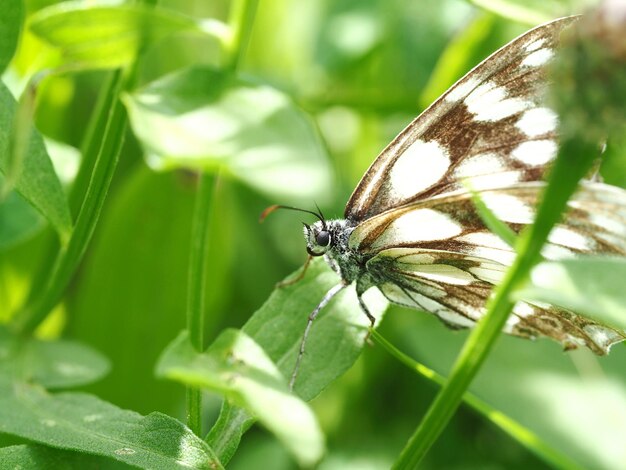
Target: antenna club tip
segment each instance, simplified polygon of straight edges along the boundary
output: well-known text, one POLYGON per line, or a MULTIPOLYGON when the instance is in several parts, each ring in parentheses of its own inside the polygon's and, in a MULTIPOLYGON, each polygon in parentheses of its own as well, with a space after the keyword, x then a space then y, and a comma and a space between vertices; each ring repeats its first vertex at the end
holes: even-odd
POLYGON ((260 214, 259 219, 259 223, 263 222, 267 216, 282 206, 278 205, 273 205, 268 207, 260 214))

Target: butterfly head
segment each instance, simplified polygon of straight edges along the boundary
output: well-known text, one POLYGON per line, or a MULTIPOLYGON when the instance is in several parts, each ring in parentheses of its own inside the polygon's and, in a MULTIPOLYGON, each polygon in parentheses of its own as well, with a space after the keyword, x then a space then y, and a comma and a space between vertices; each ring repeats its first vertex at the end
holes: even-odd
POLYGON ((335 225, 332 221, 328 223, 318 206, 316 212, 289 206, 277 205, 268 207, 261 215, 260 221, 262 221, 271 213, 278 209, 285 209, 297 211, 313 215, 320 219, 311 225, 303 222, 304 228, 304 234, 307 245, 307 251, 310 256, 321 256, 325 254, 329 248, 333 247, 335 236, 335 225))
POLYGON ((307 252, 312 256, 323 256, 329 248, 333 245, 333 234, 325 220, 323 218, 311 225, 304 223, 304 234, 307 245, 307 252))

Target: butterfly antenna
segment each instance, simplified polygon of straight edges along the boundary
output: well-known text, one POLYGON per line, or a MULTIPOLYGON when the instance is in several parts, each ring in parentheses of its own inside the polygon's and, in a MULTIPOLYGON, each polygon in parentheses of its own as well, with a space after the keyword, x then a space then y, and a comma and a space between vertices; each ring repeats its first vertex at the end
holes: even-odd
POLYGON ((259 218, 259 222, 262 223, 268 215, 275 211, 279 209, 285 209, 307 213, 313 215, 319 219, 325 227, 325 221, 322 214, 318 213, 308 210, 290 206, 280 205, 272 205, 264 210, 261 214, 259 218))
POLYGON ((316 202, 315 201, 315 205, 318 213, 318 217, 319 217, 325 231, 327 229, 326 224, 326 220, 320 208, 316 202))

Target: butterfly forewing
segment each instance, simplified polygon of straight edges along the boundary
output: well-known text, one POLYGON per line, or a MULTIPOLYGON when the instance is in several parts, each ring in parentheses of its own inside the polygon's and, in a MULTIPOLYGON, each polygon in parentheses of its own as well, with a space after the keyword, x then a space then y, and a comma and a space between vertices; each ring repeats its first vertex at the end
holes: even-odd
POLYGON ((387 146, 370 167, 353 193, 345 209, 345 218, 357 222, 395 207, 462 189, 462 179, 470 178, 474 188, 499 187, 526 181, 541 180, 547 165, 554 157, 557 151, 556 136, 557 118, 554 112, 543 104, 543 96, 546 84, 546 66, 558 44, 561 31, 577 18, 569 17, 548 23, 531 30, 497 51, 467 74, 418 117, 387 146))

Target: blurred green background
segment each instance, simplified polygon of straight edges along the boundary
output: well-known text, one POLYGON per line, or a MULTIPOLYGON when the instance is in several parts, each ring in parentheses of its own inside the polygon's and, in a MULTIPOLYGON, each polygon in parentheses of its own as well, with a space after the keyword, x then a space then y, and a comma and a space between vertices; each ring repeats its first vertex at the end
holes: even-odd
MULTIPOLYGON (((242 77, 270 85, 285 93, 303 110, 314 131, 301 144, 301 152, 310 152, 313 145, 326 156, 315 165, 325 178, 297 184, 284 179, 285 188, 250 184, 245 178, 222 172, 211 239, 206 335, 210 342, 225 327, 240 327, 270 294, 276 283, 306 259, 298 215, 277 214, 259 226, 258 215, 271 203, 293 204, 312 209, 317 201, 328 218, 340 217, 353 187, 381 149, 411 120, 451 84, 484 57, 543 18, 554 18, 572 9, 568 2, 510 3, 516 22, 462 0, 424 1, 402 0, 276 0, 260 3, 249 48, 240 69, 242 77)), ((184 328, 191 218, 197 177, 184 169, 157 171, 154 159, 146 159, 137 140, 129 133, 106 206, 85 259, 64 301, 40 330, 46 337, 67 336, 92 345, 111 359, 114 368, 104 380, 85 389, 121 407, 145 413, 158 410, 183 419, 184 387, 153 378, 153 368, 160 351, 184 328)), ((619 421, 612 410, 626 403, 624 378, 625 350, 620 344, 603 364, 583 352, 570 361, 555 344, 504 338, 477 382, 478 394, 515 417, 526 417, 526 426, 544 431, 584 460, 599 440, 612 449, 616 442, 606 417, 619 421), (608 391, 588 380, 602 373, 615 388, 608 391), (569 402, 569 411, 549 407, 569 402), (589 420, 570 420, 588 414, 589 420)), ((319 468, 388 468, 436 394, 437 387, 398 364, 379 347, 367 348, 353 369, 312 402, 328 438, 329 454, 319 468)), ((87 72, 50 78, 39 91, 36 125, 46 137, 66 145, 51 151, 59 172, 70 182, 78 156, 68 146, 79 148, 106 72, 87 72)), ((478 414, 463 407, 425 461, 423 468, 543 468, 547 465, 478 414)), ((462 342, 465 333, 451 332, 424 314, 393 307, 380 330, 398 346, 426 364, 445 372, 462 342)), ((0 319, 5 319, 23 298, 51 235, 35 215, 31 233, 0 250, 0 319)), ((141 65, 140 86, 187 65, 219 63, 219 48, 208 39, 182 33, 151 48, 141 65)), ((256 427, 246 435, 229 468, 292 468, 295 464, 276 440, 262 429, 256 427)), ((196 17, 226 19, 229 1, 163 0, 158 5, 196 17)), ((41 45, 27 32, 5 80, 16 88, 30 72, 41 45)), ((206 396, 206 428, 219 413, 219 397, 206 396)), ((626 165, 612 160, 612 183, 623 185, 626 165)), ((29 0, 29 14, 56 1, 29 0)), ((290 151, 298 153, 298 142, 291 141, 290 151)))

